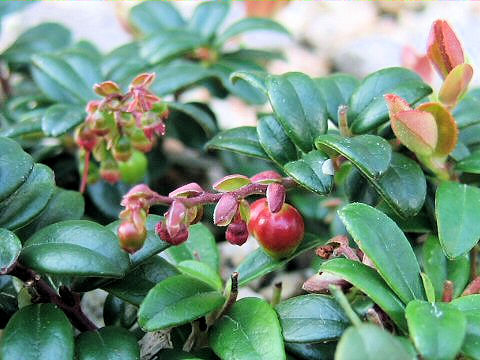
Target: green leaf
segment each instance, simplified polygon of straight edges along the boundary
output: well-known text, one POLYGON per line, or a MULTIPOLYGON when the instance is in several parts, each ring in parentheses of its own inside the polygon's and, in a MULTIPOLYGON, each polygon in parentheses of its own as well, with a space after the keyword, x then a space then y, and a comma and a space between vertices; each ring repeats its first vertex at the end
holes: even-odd
POLYGON ((211 150, 212 149, 232 151, 238 153, 263 159, 269 159, 268 155, 265 152, 259 141, 256 128, 251 126, 243 126, 241 127, 233 128, 219 133, 206 144, 206 148, 211 150))
POLYGON ((329 118, 335 123, 338 124, 338 110, 340 105, 348 105, 351 97, 353 93, 358 86, 359 80, 350 75, 339 73, 326 77, 314 79, 326 103, 329 118))
POLYGON ((100 66, 101 55, 97 54, 92 49, 70 48, 63 51, 59 54, 62 60, 66 61, 80 77, 90 90, 94 85, 103 81, 103 78, 100 66))
POLYGON ((93 91, 88 86, 80 75, 64 60, 60 56, 47 54, 39 55, 32 56, 32 74, 35 81, 38 86, 49 99, 60 102, 79 104, 84 104, 94 97, 93 91))
POLYGON ((475 151, 469 156, 463 159, 456 164, 455 169, 458 171, 475 174, 480 174, 480 151, 475 151))
POLYGON ((317 236, 312 234, 306 233, 303 240, 293 254, 288 258, 281 260, 275 260, 267 254, 260 248, 249 254, 237 268, 236 270, 239 274, 239 286, 242 286, 259 277, 274 271, 282 267, 290 261, 306 251, 324 244, 325 240, 320 238, 317 236))
POLYGON ((5 199, 22 185, 26 180, 33 167, 33 160, 31 156, 25 152, 17 142, 8 138, 0 137, 0 147, 2 150, 0 153, 0 202, 5 199))
POLYGON ((275 308, 279 317, 284 340, 290 342, 298 342, 302 343, 326 341, 339 338, 345 329, 349 326, 350 322, 335 300, 331 297, 323 295, 310 294, 291 298, 280 303, 275 308))
POLYGON ((156 73, 156 78, 150 89, 157 95, 163 95, 172 94, 179 90, 183 89, 196 84, 201 81, 210 78, 214 76, 214 73, 209 69, 198 63, 180 62, 182 63, 174 63, 166 65, 160 65, 151 70, 156 73))
MULTIPOLYGON (((287 354, 292 354, 296 357, 292 359, 313 360, 329 360, 334 359, 334 355, 337 342, 331 341, 332 342, 320 343, 290 343, 286 342, 285 347, 287 351, 287 354)), ((291 358, 287 356, 287 359, 291 359, 291 358)))
POLYGON ((326 262, 321 265, 320 271, 329 273, 340 277, 359 289, 373 300, 382 310, 386 312, 399 328, 405 331, 407 327, 404 315, 405 307, 398 297, 393 293, 379 274, 373 269, 357 261, 341 258, 337 258, 326 262))
POLYGON ((437 221, 439 240, 442 247, 446 255, 452 259, 457 257, 471 250, 477 243, 480 237, 480 222, 478 222, 477 215, 480 211, 480 189, 475 187, 454 182, 443 182, 437 189, 435 203, 435 213, 437 221))
POLYGON ((195 34, 206 39, 210 38, 217 30, 219 26, 223 23, 228 13, 230 6, 229 2, 225 1, 214 1, 210 2, 206 2, 202 3, 196 7, 187 27, 195 34))
POLYGON ((428 302, 433 303, 431 304, 435 303, 435 290, 433 286, 432 282, 426 273, 422 272, 421 277, 425 292, 426 296, 428 302))
POLYGON ((424 299, 424 292, 420 277, 420 269, 411 245, 403 233, 391 219, 378 210, 366 204, 352 203, 342 208, 338 213, 347 230, 362 251, 370 258, 385 281, 405 304, 414 299, 424 299))
POLYGON ((138 321, 141 327, 146 331, 154 331, 187 323, 211 312, 219 308, 224 302, 224 297, 218 292, 214 290, 208 285, 201 281, 186 275, 177 275, 163 280, 150 290, 140 307, 138 315, 138 321))
POLYGON ((312 150, 314 146, 314 141, 319 135, 324 134, 327 130, 327 121, 326 106, 319 90, 314 81, 305 74, 292 72, 279 76, 272 75, 267 77, 266 84, 269 99, 277 119, 283 127, 288 137, 301 149, 305 152, 312 150))
POLYGON ((333 165, 331 159, 321 151, 317 150, 313 150, 308 153, 303 155, 301 159, 287 163, 284 167, 285 172, 297 182, 305 188, 322 195, 328 194, 331 190, 333 186, 333 165))
POLYGON ((223 287, 222 280, 216 271, 212 269, 209 265, 195 260, 186 260, 181 262, 177 266, 178 270, 182 273, 202 281, 218 291, 222 291, 223 287))
POLYGON ((477 98, 468 94, 467 94, 457 106, 453 109, 452 113, 459 128, 463 128, 470 125, 480 122, 480 99, 477 98))
POLYGON ((353 94, 350 101, 349 110, 349 117, 351 125, 351 130, 355 133, 364 133, 380 125, 388 120, 388 110, 382 95, 390 93, 397 95, 403 98, 412 105, 430 94, 432 90, 428 85, 424 83, 416 73, 407 69, 394 67, 377 71, 371 74, 364 79, 353 94))
POLYGON ((267 95, 266 80, 268 73, 261 71, 235 71, 230 76, 230 81, 234 84, 239 81, 244 81, 248 83, 248 84, 262 92, 265 95, 267 95))
POLYGON ((338 344, 335 354, 335 360, 382 360, 386 359, 393 360, 415 360, 417 357, 411 353, 401 340, 401 338, 396 337, 376 325, 364 323, 357 327, 350 327, 343 335, 338 344))
POLYGON ((103 180, 101 180, 88 186, 87 191, 90 199, 96 207, 98 209, 109 218, 113 221, 118 219, 120 213, 124 208, 120 204, 123 196, 127 193, 131 186, 121 182, 115 184, 111 184, 103 180))
POLYGON ((39 164, 35 164, 26 181, 12 194, 6 199, 0 202, 0 226, 12 230, 18 229, 32 221, 37 216, 38 216, 47 205, 55 189, 54 176, 53 171, 45 165, 39 164))
POLYGON ((55 104, 46 111, 42 119, 42 130, 46 135, 55 136, 62 135, 68 131, 71 130, 85 119, 85 111, 83 107, 70 104, 55 104))
POLYGON ((422 252, 423 266, 424 270, 428 275, 435 289, 435 295, 437 299, 441 299, 443 294, 444 284, 446 280, 452 281, 454 285, 454 297, 460 296, 468 282, 470 274, 470 266, 468 256, 463 256, 459 257, 454 260, 450 260, 446 258, 436 236, 430 234, 422 247, 422 252))
POLYGON ((74 346, 73 331, 72 326, 63 312, 52 304, 35 304, 23 308, 16 313, 10 320, 2 335, 0 342, 0 357, 3 360, 42 360, 44 359, 69 360, 73 359, 74 346))
POLYGON ((414 342, 417 349, 424 359, 446 360, 455 358, 461 347, 465 337, 467 324, 466 319, 462 312, 453 305, 448 303, 440 303, 432 304, 423 301, 415 300, 407 304, 406 314, 410 335, 414 342))
POLYGON ((124 302, 123 300, 109 293, 105 299, 103 307, 103 316, 104 322, 106 326, 120 326, 124 328, 129 329, 136 323, 137 317, 137 306, 124 302))
POLYGON ((82 332, 76 339, 75 344, 75 351, 76 359, 81 360, 89 360, 93 359, 100 360, 140 360, 140 349, 134 334, 123 328, 119 327, 104 327, 98 330, 82 332))
POLYGON ((480 348, 478 345, 480 342, 480 294, 475 294, 473 295, 465 296, 455 299, 450 304, 460 310, 465 316, 467 320, 467 327, 465 339, 462 346, 461 351, 463 354, 474 359, 480 359, 480 348))
POLYGON ((130 264, 128 254, 120 249, 117 239, 111 231, 100 225, 90 221, 80 220, 69 220, 47 226, 29 238, 25 244, 21 254, 22 263, 40 272, 63 275, 88 276, 103 276, 120 277, 124 275, 130 264))
POLYGON ((168 108, 177 111, 181 112, 187 115, 192 119, 198 123, 204 131, 207 136, 211 136, 217 132, 217 127, 214 120, 211 115, 200 107, 194 104, 174 102, 166 102, 168 108))
POLYGON ((173 4, 161 1, 162 2, 145 2, 135 6, 130 10, 129 17, 129 21, 134 27, 138 29, 144 34, 150 34, 162 31, 166 29, 178 28, 184 25, 184 20, 173 4))
POLYGON ((185 54, 195 49, 204 45, 204 40, 197 34, 178 29, 176 30, 166 30, 152 34, 143 41, 141 47, 141 56, 151 64, 156 64, 174 57, 185 54))
POLYGON ((216 354, 222 359, 231 359, 233 353, 236 360, 244 360, 285 360, 286 358, 282 337, 281 328, 275 312, 271 306, 263 300, 258 298, 243 298, 234 304, 229 312, 220 318, 213 327, 210 334, 209 341, 210 345, 216 354))
POLYGON ((331 134, 325 134, 316 138, 315 143, 317 147, 322 150, 324 149, 336 152, 342 155, 348 159, 369 179, 374 179, 379 177, 388 170, 391 160, 392 153, 391 148, 387 141, 379 136, 371 135, 361 135, 350 138, 346 138, 339 135, 331 134))
POLYGON ((288 137, 282 127, 272 114, 260 118, 257 127, 258 140, 263 148, 270 158, 280 165, 282 165, 290 161, 297 160, 297 150, 295 146, 288 137))
MULTIPOLYGON (((154 215, 152 214, 147 217, 146 227, 147 231, 147 237, 144 244, 141 249, 136 252, 130 256, 132 266, 136 266, 154 255, 160 253, 166 249, 171 245, 160 239, 155 230, 157 224, 163 220, 163 216, 154 215)), ((117 236, 118 228, 121 222, 119 220, 105 226, 109 229, 117 236)))
POLYGON ((239 20, 231 25, 215 39, 215 45, 220 46, 228 40, 233 37, 245 32, 251 31, 266 30, 273 31, 289 35, 289 33, 287 29, 276 21, 266 18, 261 18, 250 17, 239 20))
POLYGON ((23 64, 26 64, 30 62, 32 55, 39 53, 50 53, 56 50, 67 47, 71 42, 72 38, 71 33, 66 27, 56 23, 44 23, 29 29, 20 35, 15 41, 1 56, 8 62, 23 64))
POLYGON ((114 81, 123 86, 127 86, 132 79, 139 74, 148 70, 149 66, 148 62, 140 56, 141 48, 140 44, 137 42, 132 42, 121 46, 113 50, 109 53, 105 55, 101 64, 102 71, 105 75, 105 78, 114 81))
POLYGON ((7 273, 10 269, 16 262, 21 250, 22 246, 20 241, 16 235, 8 230, 0 228, 0 242, 2 245, 0 248, 0 275, 7 273))
POLYGON ((159 256, 154 256, 138 265, 128 272, 126 276, 121 279, 110 282, 101 288, 113 295, 134 305, 139 306, 149 291, 158 283, 169 277, 174 276, 179 274, 175 267, 159 256))
POLYGON ((79 220, 83 215, 85 206, 83 196, 77 191, 66 190, 56 187, 47 205, 43 210, 40 215, 35 218, 32 222, 18 230, 17 233, 22 240, 27 238, 42 228, 54 223, 66 220, 79 220))
POLYGON ((163 359, 174 360, 209 360, 210 358, 208 357, 198 356, 192 353, 185 352, 177 349, 163 349, 158 353, 158 357, 157 360, 163 359))
POLYGON ((464 145, 468 146, 475 145, 480 143, 480 123, 477 123, 472 125, 465 127, 461 129, 459 134, 458 141, 463 143, 464 145))
POLYGON ((205 225, 199 223, 189 227, 189 236, 186 242, 180 245, 170 247, 167 251, 168 256, 171 258, 178 264, 186 260, 197 260, 205 263, 213 270, 218 271, 220 266, 220 255, 214 237, 210 231, 205 225))
POLYGON ((0 277, 0 314, 1 318, 0 323, 0 327, 4 328, 11 317, 18 310, 17 291, 14 284, 14 276, 4 275, 0 277))

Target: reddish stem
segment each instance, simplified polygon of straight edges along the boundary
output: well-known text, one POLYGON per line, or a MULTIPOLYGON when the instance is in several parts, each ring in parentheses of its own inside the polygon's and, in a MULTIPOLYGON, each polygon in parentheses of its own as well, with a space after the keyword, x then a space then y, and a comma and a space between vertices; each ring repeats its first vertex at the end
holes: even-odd
POLYGON ((81 182, 80 189, 79 191, 83 194, 85 191, 87 183, 89 170, 90 162, 91 151, 86 151, 84 165, 84 167, 81 182))
POLYGON ((454 289, 454 285, 452 281, 448 280, 446 280, 444 284, 444 287, 442 299, 443 302, 451 302, 453 299, 454 289))

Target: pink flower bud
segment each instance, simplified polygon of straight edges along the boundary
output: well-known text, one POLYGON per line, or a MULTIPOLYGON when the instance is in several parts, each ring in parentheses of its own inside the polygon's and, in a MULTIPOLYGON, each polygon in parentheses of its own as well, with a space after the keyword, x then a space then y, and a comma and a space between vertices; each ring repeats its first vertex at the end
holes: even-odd
POLYGON ((221 197, 216 206, 214 212, 214 224, 218 226, 227 226, 231 221, 235 215, 238 209, 238 202, 237 198, 229 193, 226 193, 221 197))
POLYGON ((147 235, 145 227, 137 227, 131 222, 122 222, 117 231, 122 249, 132 254, 140 249, 143 245, 145 241, 147 235))
POLYGON ((174 200, 166 214, 166 224, 167 230, 169 234, 173 239, 181 229, 181 225, 185 225, 183 223, 186 213, 186 208, 184 204, 180 201, 174 200))
POLYGON ((242 220, 238 220, 229 224, 226 233, 226 240, 231 244, 240 246, 244 244, 247 240, 249 235, 247 226, 246 222, 242 220))
POLYGON ((189 234, 188 229, 185 224, 181 224, 179 231, 177 232, 175 236, 171 236, 168 231, 167 228, 166 223, 163 221, 157 224, 155 230, 158 236, 164 241, 172 245, 178 245, 184 242, 188 239, 189 234))
POLYGON ((282 208, 285 201, 286 192, 284 186, 280 184, 276 183, 272 183, 267 186, 266 195, 267 200, 270 212, 275 213, 279 212, 282 208))
POLYGON ((444 78, 448 75, 453 68, 465 62, 464 55, 461 44, 456 35, 449 25, 445 20, 438 20, 433 23, 429 36, 427 44, 427 53, 430 60, 440 75, 444 78))
POLYGON ((254 183, 268 184, 274 182, 278 182, 282 179, 281 175, 276 172, 272 170, 268 170, 257 174, 250 178, 250 180, 254 183))
POLYGON ((187 198, 192 197, 199 195, 205 191, 196 183, 190 183, 185 185, 184 185, 169 193, 169 197, 183 197, 187 198))

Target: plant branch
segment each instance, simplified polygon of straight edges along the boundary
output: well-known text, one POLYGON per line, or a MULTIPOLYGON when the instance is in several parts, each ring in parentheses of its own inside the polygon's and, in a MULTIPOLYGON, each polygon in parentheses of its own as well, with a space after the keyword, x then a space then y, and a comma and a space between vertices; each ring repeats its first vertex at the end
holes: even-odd
POLYGON ((81 331, 96 330, 97 328, 95 324, 89 320, 83 312, 80 305, 80 298, 79 294, 71 292, 67 287, 61 287, 60 291, 60 295, 44 280, 43 280, 39 274, 17 262, 14 268, 8 274, 14 276, 27 283, 31 283, 33 287, 40 297, 40 302, 48 302, 56 305, 63 310, 66 315, 77 329, 81 331))

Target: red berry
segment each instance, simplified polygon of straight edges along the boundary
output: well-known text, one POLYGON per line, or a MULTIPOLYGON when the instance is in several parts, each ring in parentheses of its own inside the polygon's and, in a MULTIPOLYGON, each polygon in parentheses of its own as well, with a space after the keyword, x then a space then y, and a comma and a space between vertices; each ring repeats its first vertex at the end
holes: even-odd
POLYGON ((266 198, 262 198, 257 200, 250 205, 250 219, 248 223, 248 229, 249 233, 253 235, 253 229, 256 223, 257 218, 260 213, 264 208, 268 207, 267 199, 266 198))
MULTIPOLYGON (((264 202, 261 211, 251 218, 249 226, 253 234, 266 253, 275 259, 280 259, 288 256, 293 253, 303 239, 304 233, 304 222, 300 213, 292 206, 288 204, 284 204, 280 211, 276 213, 271 213, 266 202, 264 202)), ((254 212, 258 212, 257 207, 254 212)), ((255 205, 260 208, 260 205, 255 205)))

